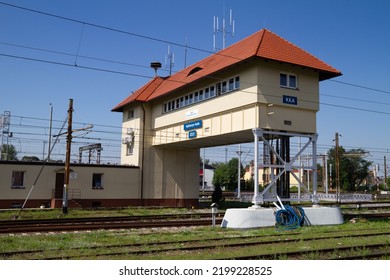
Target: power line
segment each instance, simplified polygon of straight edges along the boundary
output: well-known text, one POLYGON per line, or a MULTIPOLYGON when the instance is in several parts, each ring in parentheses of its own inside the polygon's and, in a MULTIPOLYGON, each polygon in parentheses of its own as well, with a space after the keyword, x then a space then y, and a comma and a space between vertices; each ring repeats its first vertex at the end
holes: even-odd
MULTIPOLYGON (((117 29, 87 22, 70 18, 57 15, 36 10, 2 2, 0 4, 24 10, 31 12, 40 14, 64 20, 78 23, 84 25, 82 26, 88 25, 116 32, 124 33, 125 34, 155 41, 167 43, 183 47, 195 49, 200 51, 209 53, 213 53, 213 52, 198 48, 189 47, 187 44, 184 45, 143 35, 117 29)), ((6 54, 0 54, 0 55, 9 57, 34 61, 39 62, 47 63, 71 67, 75 67, 97 71, 105 72, 124 75, 146 78, 152 78, 152 76, 142 75, 133 73, 129 73, 107 69, 92 67, 46 60, 17 56, 6 54)), ((370 87, 334 80, 330 81, 348 85, 384 93, 390 93, 389 91, 382 90, 376 89, 370 87)), ((20 47, 32 49, 41 51, 45 51, 54 53, 73 56, 82 57, 82 56, 61 52, 51 51, 44 49, 29 47, 7 43, 1 43, 7 45, 20 47)), ((387 114, 389 113, 376 110, 370 110, 358 108, 350 107, 341 107, 344 108, 351 109, 383 114, 387 114)), ((119 63, 120 62, 107 60, 84 56, 86 58, 103 61, 115 63, 119 63)), ((324 105, 339 107, 342 105, 339 105, 324 103, 324 105)), ((126 64, 129 65, 141 67, 147 67, 134 64, 126 64)), ((364 101, 364 100, 349 98, 349 100, 364 101)))
POLYGON ((329 80, 329 81, 337 83, 344 84, 350 86, 361 88, 369 90, 383 93, 390 94, 390 91, 378 89, 374 88, 361 85, 359 85, 351 83, 335 80, 329 80))
POLYGON ((66 63, 54 61, 39 59, 35 58, 31 58, 23 56, 17 56, 8 54, 0 53, 0 56, 31 61, 32 61, 57 65, 83 69, 91 70, 116 74, 146 78, 150 78, 149 79, 153 78, 153 76, 142 75, 140 74, 128 73, 120 71, 111 70, 100 68, 84 66, 71 64, 70 63, 66 63))
MULTIPOLYGON (((1 2, 0 3, 1 4, 9 6, 44 15, 58 18, 64 20, 72 21, 78 23, 108 30, 123 33, 129 35, 151 40, 163 43, 167 43, 178 46, 192 49, 200 51, 210 53, 214 53, 208 51, 197 48, 189 47, 188 45, 184 45, 171 42, 164 40, 154 38, 147 36, 125 31, 112 28, 77 20, 72 19, 31 9, 25 8, 18 6, 1 2)), ((24 59, 39 62, 49 63, 64 66, 68 66, 97 71, 99 71, 117 74, 147 78, 152 78, 152 76, 148 76, 105 69, 92 67, 82 66, 78 66, 71 64, 39 59, 23 57, 4 54, 0 54, 1 55, 20 59, 24 59)), ((336 107, 355 110, 373 113, 377 113, 382 114, 389 115, 390 113, 385 112, 376 110, 371 110, 363 108, 358 108, 349 106, 339 105, 321 102, 315 102, 313 103, 336 107)), ((369 87, 339 81, 331 80, 330 81, 374 91, 385 93, 390 93, 389 91, 381 90, 369 87)), ((365 102, 371 102, 352 98, 344 98, 348 100, 353 100, 365 102)), ((307 102, 311 102, 313 101, 307 100, 301 100, 307 102)), ((259 94, 256 92, 250 92, 254 94, 259 94)), ((110 61, 106 60, 109 62, 118 63, 116 62, 110 61)), ((87 58, 94 59, 96 58, 84 57, 87 58)), ((372 101, 371 103, 377 103, 372 101)), ((72 55, 73 57, 76 55, 72 55)))
MULTIPOLYGON (((178 43, 166 40, 127 31, 101 25, 71 18, 58 15, 41 11, 12 4, 8 3, 0 2, 0 4, 11 7, 35 13, 68 21, 84 25, 88 25, 94 27, 124 34, 145 39, 167 44, 178 46, 186 49, 190 49, 211 54, 224 56, 235 59, 239 60, 239 57, 234 57, 195 47, 190 47, 187 43, 183 44, 178 43)), ((361 88, 369 90, 383 93, 390 94, 390 91, 378 89, 361 85, 346 82, 335 80, 329 80, 332 82, 338 83, 361 88)), ((104 71, 116 73, 118 71, 113 71, 97 68, 84 67, 84 68, 94 70, 100 71, 104 71)), ((137 76, 137 74, 123 73, 125 72, 118 72, 118 74, 133 75, 137 76)), ((90 57, 84 57, 86 58, 95 59, 104 61, 103 59, 99 59, 90 57)), ((63 54, 81 57, 77 55, 71 54, 61 53, 63 54)), ((106 60, 109 62, 119 63, 118 62, 106 60)), ((149 78, 152 76, 144 76, 140 76, 149 78)), ((70 66, 72 65, 64 64, 64 66, 70 66)), ((134 64, 131 66, 140 66, 134 64)), ((145 65, 140 67, 146 67, 145 65)), ((51 63, 49 60, 48 63, 51 63)), ((55 62, 52 63, 57 64, 55 62)))
MULTIPOLYGON (((8 46, 22 48, 32 50, 49 53, 62 55, 65 56, 76 57, 76 55, 71 53, 57 51, 40 48, 10 43, 4 42, 0 42, 0 44, 6 45, 8 46)), ((136 64, 119 61, 100 58, 89 56, 81 55, 77 55, 78 58, 82 58, 92 60, 94 60, 102 62, 106 62, 110 63, 136 67, 148 69, 150 69, 150 66, 136 64)))
POLYGON ((140 38, 154 41, 181 47, 194 50, 208 53, 213 55, 213 51, 209 51, 199 48, 189 46, 186 44, 182 44, 166 40, 156 38, 149 36, 139 34, 132 32, 122 30, 97 24, 91 23, 84 21, 74 19, 49 13, 28 8, 19 6, 12 4, 0 2, 0 4, 19 9, 39 14, 55 18, 85 25, 106 30, 124 34, 140 38))

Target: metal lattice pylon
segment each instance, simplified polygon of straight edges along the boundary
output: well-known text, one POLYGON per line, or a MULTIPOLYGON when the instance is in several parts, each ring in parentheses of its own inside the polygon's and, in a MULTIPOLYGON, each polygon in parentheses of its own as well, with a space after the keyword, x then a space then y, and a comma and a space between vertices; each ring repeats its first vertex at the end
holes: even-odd
MULTIPOLYGON (((255 181, 254 194, 252 202, 255 207, 265 202, 270 202, 277 201, 276 185, 282 176, 288 176, 291 174, 303 188, 309 192, 310 187, 308 181, 306 185, 295 173, 290 171, 297 170, 312 170, 312 192, 308 198, 314 203, 318 203, 317 194, 317 142, 318 134, 302 134, 265 130, 258 128, 253 129, 254 141, 254 183, 255 181), (291 155, 288 148, 288 157, 282 155, 281 150, 277 149, 270 143, 271 139, 289 139, 292 137, 299 137, 307 140, 298 150, 295 155, 291 155), (259 168, 267 169, 270 176, 270 181, 267 183, 262 192, 259 192, 259 168), (302 154, 309 148, 311 148, 312 160, 310 165, 309 161, 306 165, 296 163, 302 154), (263 147, 263 154, 259 158, 259 144, 261 140, 263 147), (271 160, 273 156, 276 160, 271 160)), ((290 197, 285 197, 281 200, 289 201, 294 200, 290 197)), ((302 198, 298 198, 298 200, 306 200, 302 198)), ((289 147, 289 144, 285 145, 289 147)))
POLYGON ((11 112, 9 111, 4 111, 3 117, 2 115, 0 118, 0 124, 1 138, 0 155, 0 159, 8 159, 8 152, 4 153, 2 151, 3 145, 6 144, 8 145, 9 143, 10 131, 10 120, 11 112))

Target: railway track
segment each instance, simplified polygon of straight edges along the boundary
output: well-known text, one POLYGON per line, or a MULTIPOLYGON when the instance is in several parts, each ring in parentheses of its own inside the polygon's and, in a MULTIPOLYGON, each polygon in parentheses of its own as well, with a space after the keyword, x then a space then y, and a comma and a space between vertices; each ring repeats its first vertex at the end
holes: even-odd
POLYGON ((387 243, 380 242, 374 244, 354 245, 331 247, 308 250, 295 250, 277 253, 266 253, 246 255, 230 258, 236 260, 255 260, 253 259, 272 260, 281 258, 283 259, 296 260, 303 259, 302 256, 310 255, 311 254, 315 254, 323 257, 318 257, 324 260, 332 260, 365 259, 378 259, 378 258, 390 256, 390 250, 387 243), (349 253, 357 250, 364 250, 365 252, 360 254, 354 253, 349 253), (387 247, 385 250, 381 248, 387 247), (333 257, 335 253, 337 256, 333 257))
MULTIPOLYGON (((253 236, 249 237, 225 237, 208 239, 190 240, 183 240, 164 242, 152 242, 134 243, 115 245, 107 245, 62 249, 18 251, 4 252, 0 253, 0 258, 7 259, 17 258, 32 259, 94 259, 127 258, 142 259, 144 258, 176 254, 177 255, 187 255, 185 254, 202 255, 204 251, 208 253, 220 250, 235 252, 239 248, 248 248, 248 250, 242 250, 240 254, 224 257, 221 259, 276 259, 280 258, 289 259, 300 259, 304 256, 315 254, 319 256, 323 259, 350 259, 377 258, 383 256, 390 256, 389 240, 390 230, 379 230, 365 230, 364 232, 348 231, 340 231, 336 232, 332 231, 324 232, 317 236, 313 237, 306 237, 299 233, 283 233, 253 236), (300 249, 298 244, 307 243, 315 243, 321 242, 327 244, 336 244, 332 246, 319 247, 315 249, 300 249), (260 248, 264 246, 279 248, 268 253, 258 250, 254 253, 241 254, 242 252, 255 251, 250 248, 260 248), (353 239, 357 241, 351 245, 342 245, 333 241, 336 239, 353 239), (381 238, 382 241, 367 242, 363 238, 381 238), (364 253, 357 254, 355 250, 364 250, 364 253), (286 249, 289 243, 293 245, 286 249)), ((220 259, 217 252, 211 259, 220 259)))
MULTIPOLYGON (((159 227, 177 227, 200 226, 212 225, 211 214, 207 213, 192 213, 190 214, 160 215, 140 216, 125 216, 105 217, 83 218, 46 219, 24 220, 0 221, 0 234, 19 233, 46 232, 77 231, 89 230, 110 229, 148 228, 159 227)), ((390 219, 390 212, 382 212, 380 213, 343 213, 345 221, 355 218, 362 218, 371 220, 376 219, 390 219)), ((222 222, 222 213, 220 213, 216 219, 217 226, 222 222)))
MULTIPOLYGON (((119 229, 140 228, 163 227, 178 227, 199 226, 212 225, 211 214, 199 213, 198 214, 164 215, 139 216, 101 217, 92 218, 58 219, 17 220, 13 221, 0 221, 0 234, 15 233, 48 232, 69 231, 91 230, 106 229, 119 229)), ((216 223, 222 223, 222 218, 218 216, 216 223)))

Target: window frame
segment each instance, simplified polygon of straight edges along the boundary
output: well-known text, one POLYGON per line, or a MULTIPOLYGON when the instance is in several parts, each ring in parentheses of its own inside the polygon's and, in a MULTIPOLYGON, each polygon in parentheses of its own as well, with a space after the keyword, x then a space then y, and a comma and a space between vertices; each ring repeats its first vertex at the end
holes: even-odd
POLYGON ((135 113, 134 109, 129 109, 127 112, 127 119, 134 119, 135 115, 135 113))
POLYGON ((128 145, 130 144, 126 145, 126 156, 130 156, 134 154, 134 145, 128 145))
POLYGON ((279 76, 279 83, 280 87, 290 89, 298 89, 298 76, 295 74, 291 73, 281 72, 279 76), (290 82, 292 77, 295 81, 295 85, 293 87, 290 82), (282 83, 282 76, 284 76, 285 82, 285 84, 282 83))
POLYGON ((25 188, 24 184, 25 179, 25 175, 26 171, 24 170, 14 170, 12 171, 11 184, 11 188, 14 189, 23 189, 25 188), (15 184, 18 182, 19 182, 19 184, 15 184), (19 176, 16 176, 17 175, 19 176))
POLYGON ((93 173, 92 176, 92 189, 104 189, 103 179, 104 173, 93 173), (95 177, 95 176, 100 176, 97 180, 95 177), (99 184, 96 183, 101 183, 99 184))
POLYGON ((162 108, 162 114, 167 113, 172 111, 178 109, 185 107, 216 97, 225 93, 228 93, 240 89, 240 76, 235 76, 220 81, 207 87, 205 87, 196 91, 185 94, 176 98, 163 103, 162 108))

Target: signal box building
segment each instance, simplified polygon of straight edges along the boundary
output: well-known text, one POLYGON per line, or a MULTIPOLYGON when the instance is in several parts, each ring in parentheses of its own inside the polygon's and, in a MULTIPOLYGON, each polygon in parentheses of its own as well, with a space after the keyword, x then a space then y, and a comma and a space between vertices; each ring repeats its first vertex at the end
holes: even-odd
MULTIPOLYGON (((271 179, 270 189, 284 178, 283 189, 289 188, 289 176, 273 171, 283 168, 293 176, 295 168, 289 155, 288 135, 316 135, 316 114, 319 109, 319 82, 341 75, 339 71, 305 51, 268 30, 263 29, 235 44, 212 55, 168 77, 155 77, 114 107, 112 111, 122 113, 122 133, 121 166, 71 164, 72 176, 70 182, 71 199, 80 207, 108 207, 136 205, 153 205, 186 207, 198 205, 200 148, 250 142, 260 140, 265 143, 269 139, 283 140, 280 148, 285 153, 279 156, 271 145, 266 146, 278 160, 268 163, 267 174, 271 179), (270 136, 261 138, 267 132, 270 136)), ((0 166, 0 208, 18 207, 23 204, 41 167, 39 163, 30 163, 1 161, 0 166)), ((47 164, 36 187, 25 207, 61 207, 64 172, 63 164, 47 164)), ((268 199, 262 194, 257 196, 255 192, 255 203, 268 199)), ((316 166, 313 162, 313 171, 316 166)))
POLYGON ((254 34, 168 77, 155 77, 114 107, 112 111, 122 113, 122 125, 123 129, 121 159, 122 164, 139 166, 138 191, 143 205, 156 205, 188 206, 197 204, 199 192, 199 178, 200 148, 240 143, 253 142, 253 129, 277 132, 316 134, 316 114, 319 109, 319 82, 328 79, 339 76, 341 72, 267 29, 262 29, 254 34))

